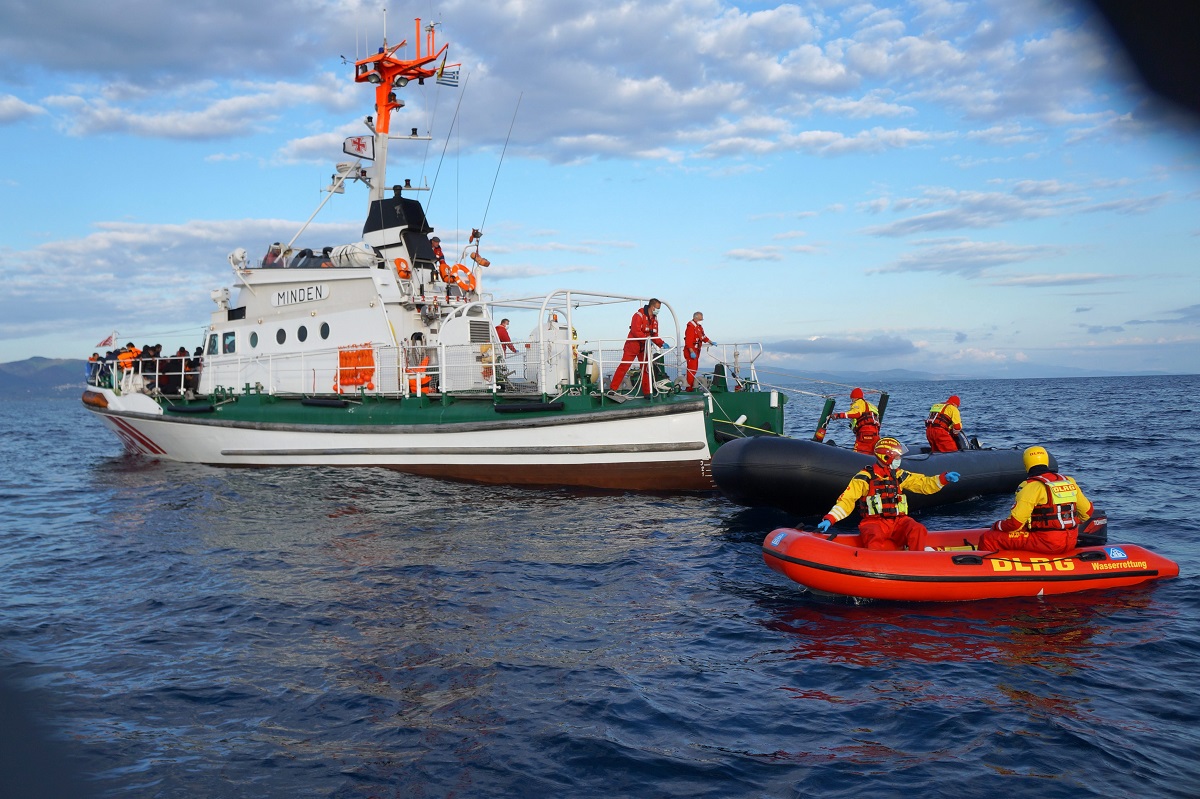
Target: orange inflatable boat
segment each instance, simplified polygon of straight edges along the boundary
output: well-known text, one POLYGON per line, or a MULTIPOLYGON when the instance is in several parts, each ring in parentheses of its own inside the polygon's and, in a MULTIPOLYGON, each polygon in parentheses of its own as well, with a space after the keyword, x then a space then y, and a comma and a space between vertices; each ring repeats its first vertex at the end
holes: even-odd
POLYGON ((763 559, 770 568, 815 592, 865 599, 942 602, 1056 594, 1125 587, 1156 579, 1175 577, 1180 573, 1177 563, 1139 546, 1130 544, 1082 546, 1057 556, 1015 551, 990 552, 973 550, 985 529, 929 531, 926 551, 880 551, 863 549, 858 534, 840 535, 834 538, 812 531, 784 528, 770 532, 763 544, 763 559))

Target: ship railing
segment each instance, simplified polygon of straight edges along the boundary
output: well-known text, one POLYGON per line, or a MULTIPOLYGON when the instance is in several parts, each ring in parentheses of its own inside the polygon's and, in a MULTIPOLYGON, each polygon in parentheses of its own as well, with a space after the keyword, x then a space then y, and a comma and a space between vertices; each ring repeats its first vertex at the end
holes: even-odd
POLYGON ((702 360, 705 352, 715 361, 704 374, 710 385, 717 385, 728 391, 756 390, 761 387, 756 366, 756 362, 763 352, 762 344, 755 342, 746 343, 710 344, 702 353, 702 360))
POLYGON ((117 394, 143 393, 157 396, 183 397, 190 391, 194 393, 199 390, 199 358, 173 356, 154 358, 138 358, 127 368, 115 360, 108 359, 88 363, 86 382, 88 386, 108 389, 117 394))
MULTIPOLYGON (((172 398, 211 392, 216 386, 286 395, 324 396, 361 394, 390 397, 437 394, 540 394, 554 397, 583 391, 604 393, 624 358, 625 339, 561 339, 512 341, 515 353, 494 342, 407 347, 365 344, 357 346, 320 349, 302 353, 208 356, 202 373, 199 359, 172 357, 136 360, 129 370, 112 361, 92 362, 87 371, 87 385, 123 393, 141 393, 172 398)), ((709 352, 716 362, 701 373, 702 381, 732 391, 759 387, 755 363, 763 350, 760 344, 714 345, 709 352)), ((652 362, 651 395, 674 391, 685 376, 679 347, 663 351, 647 340, 652 362)), ((642 360, 634 358, 619 389, 630 394, 640 393, 642 360)))

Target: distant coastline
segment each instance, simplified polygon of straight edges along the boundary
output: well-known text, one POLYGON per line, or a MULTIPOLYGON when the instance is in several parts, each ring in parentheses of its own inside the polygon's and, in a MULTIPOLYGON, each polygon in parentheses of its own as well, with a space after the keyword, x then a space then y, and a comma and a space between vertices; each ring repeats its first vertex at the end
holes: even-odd
MULTIPOLYGON (((1025 364, 1020 373, 1000 374, 937 373, 909 370, 814 372, 772 367, 772 371, 789 374, 799 380, 815 380, 876 387, 898 382, 991 380, 996 379, 1061 379, 1095 377, 1141 377, 1168 376, 1186 373, 1142 372, 1131 374, 1030 365, 1025 364)), ((80 359, 53 359, 41 357, 32 357, 21 361, 0 363, 0 397, 59 397, 72 395, 82 390, 87 361, 80 359)), ((777 382, 774 378, 763 382, 777 382)))

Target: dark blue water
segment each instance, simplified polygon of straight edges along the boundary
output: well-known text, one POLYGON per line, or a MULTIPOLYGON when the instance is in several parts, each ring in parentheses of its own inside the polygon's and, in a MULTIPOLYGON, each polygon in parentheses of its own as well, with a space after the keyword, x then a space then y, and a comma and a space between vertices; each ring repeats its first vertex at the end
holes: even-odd
MULTIPOLYGON (((1193 797, 1200 795, 1200 499, 1200 460, 1193 417, 1200 377, 896 383, 884 429, 914 441, 928 405, 958 392, 968 432, 1002 447, 1044 442, 1110 518, 1110 537, 1156 549, 1181 563, 1182 578, 1125 592, 940 606, 832 604, 815 599, 762 564, 760 546, 769 529, 795 520, 776 511, 740 509, 717 497, 662 497, 462 486, 375 470, 223 470, 126 459, 117 443, 74 399, 0 404, 5 461, 0 477, 0 665, 45 731, 54 770, 74 769, 93 796, 149 797, 888 797, 892 796, 1193 797)), ((922 519, 934 529, 988 523, 1008 509, 1002 497, 927 512, 922 519)), ((819 409, 799 405, 794 429, 808 431, 819 409)))

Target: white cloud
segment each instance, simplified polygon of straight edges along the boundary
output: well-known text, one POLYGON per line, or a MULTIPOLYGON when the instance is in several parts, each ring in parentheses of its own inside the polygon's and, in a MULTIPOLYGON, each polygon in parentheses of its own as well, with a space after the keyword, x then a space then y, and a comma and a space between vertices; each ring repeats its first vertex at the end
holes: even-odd
POLYGON ((0 124, 8 124, 45 113, 45 109, 38 106, 27 103, 12 95, 0 95, 0 124))

